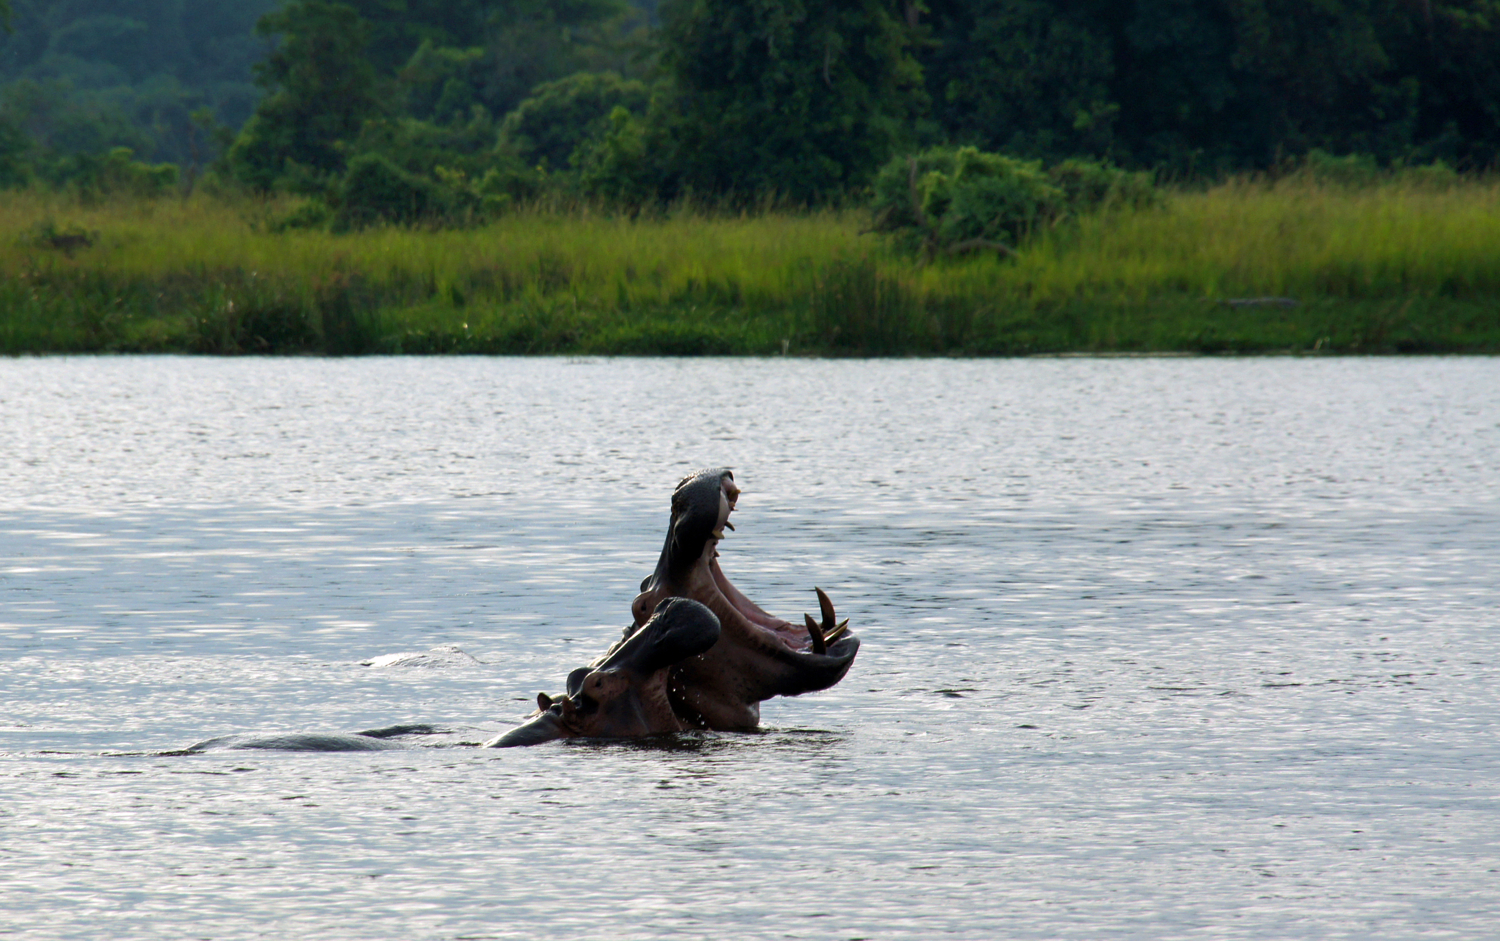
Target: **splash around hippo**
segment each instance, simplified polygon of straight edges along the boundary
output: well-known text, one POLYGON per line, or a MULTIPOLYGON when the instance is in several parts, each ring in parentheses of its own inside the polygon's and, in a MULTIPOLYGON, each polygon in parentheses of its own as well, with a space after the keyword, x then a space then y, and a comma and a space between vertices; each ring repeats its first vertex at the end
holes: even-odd
POLYGON ((740 493, 729 468, 703 470, 682 479, 674 489, 668 533, 654 573, 645 579, 632 605, 633 622, 623 638, 598 659, 571 672, 562 696, 538 695, 538 712, 523 725, 487 743, 491 747, 521 746, 574 737, 622 738, 691 730, 746 731, 759 725, 759 702, 780 695, 796 695, 832 687, 848 673, 861 642, 836 615, 828 596, 816 588, 822 621, 805 616, 802 626, 770 615, 732 585, 720 567, 718 548, 740 493))

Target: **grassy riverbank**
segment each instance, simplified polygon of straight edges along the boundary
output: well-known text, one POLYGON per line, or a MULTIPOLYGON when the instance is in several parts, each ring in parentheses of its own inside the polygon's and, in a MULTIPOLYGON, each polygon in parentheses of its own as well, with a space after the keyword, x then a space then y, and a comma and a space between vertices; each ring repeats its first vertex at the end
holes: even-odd
POLYGON ((275 231, 291 206, 194 198, 86 205, 32 192, 0 196, 0 352, 396 353, 847 354, 1016 354, 1064 352, 1500 352, 1500 183, 1480 180, 1442 188, 1407 179, 1355 190, 1293 178, 1276 184, 1235 182, 1201 192, 1172 192, 1161 207, 1101 214, 1058 227, 1025 245, 1015 260, 979 257, 924 266, 860 231, 867 214, 831 212, 728 217, 684 211, 637 221, 582 211, 515 213, 481 228, 442 231, 379 229, 342 235, 306 230, 275 231), (1294 305, 1225 303, 1248 298, 1296 300, 1294 305))

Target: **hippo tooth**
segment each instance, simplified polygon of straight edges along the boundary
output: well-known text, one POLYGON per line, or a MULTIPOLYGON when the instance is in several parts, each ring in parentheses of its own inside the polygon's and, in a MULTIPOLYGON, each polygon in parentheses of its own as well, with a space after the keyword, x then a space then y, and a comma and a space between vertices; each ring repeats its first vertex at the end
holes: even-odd
POLYGON ((824 590, 814 587, 818 598, 823 619, 822 627, 825 634, 834 629, 836 617, 834 607, 824 590))
POLYGON ((847 629, 849 620, 845 619, 824 637, 825 643, 832 643, 845 633, 847 629))
POLYGON ((804 614, 806 625, 812 641, 812 649, 814 653, 819 655, 826 654, 826 643, 822 632, 817 623, 810 614, 804 614))

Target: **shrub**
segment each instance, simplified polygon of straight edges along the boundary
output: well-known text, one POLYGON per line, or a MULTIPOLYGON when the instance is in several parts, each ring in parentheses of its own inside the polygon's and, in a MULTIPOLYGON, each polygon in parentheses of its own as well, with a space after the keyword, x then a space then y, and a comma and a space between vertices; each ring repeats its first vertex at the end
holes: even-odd
POLYGON ((1053 184, 1063 191, 1066 209, 1073 214, 1081 214, 1100 208, 1123 206, 1142 208, 1155 204, 1160 198, 1151 172, 1130 172, 1110 165, 1082 159, 1067 159, 1049 168, 1047 172, 1053 184))
POLYGON ((566 167, 575 151, 602 136, 613 127, 613 113, 620 108, 636 115, 645 111, 649 97, 647 87, 640 81, 623 79, 613 73, 582 73, 537 86, 528 98, 505 118, 500 129, 501 148, 515 154, 530 166, 544 166, 555 171, 566 167))
POLYGON ((406 172, 385 158, 375 154, 363 154, 351 160, 341 188, 338 212, 332 224, 337 232, 381 223, 407 225, 442 215, 447 211, 448 205, 440 186, 432 181, 406 172))
POLYGON ((582 192, 618 205, 637 208, 655 198, 661 185, 660 174, 651 158, 646 128, 642 121, 623 107, 616 107, 609 117, 609 128, 598 140, 580 145, 573 156, 582 192))
POLYGON ((1304 156, 1300 169, 1302 174, 1318 182, 1353 188, 1362 188, 1372 186, 1380 181, 1382 174, 1373 157, 1362 154, 1351 154, 1341 157, 1330 154, 1315 147, 1304 156))
POLYGON ((160 196, 177 185, 179 177, 178 166, 169 163, 147 164, 133 159, 133 151, 126 147, 117 147, 103 153, 82 153, 63 158, 47 169, 53 180, 75 190, 85 201, 116 195, 127 195, 147 198, 160 196))
POLYGON ((327 203, 317 198, 301 203, 290 211, 272 220, 267 227, 270 232, 278 234, 293 230, 320 229, 332 220, 333 211, 327 203))
POLYGON ((1044 171, 1041 163, 963 147, 934 149, 918 155, 894 159, 878 172, 874 185, 874 231, 888 232, 929 259, 939 255, 991 249, 1007 256, 1036 229, 1070 217, 1113 206, 1144 207, 1155 203, 1159 196, 1151 173, 1129 171, 1088 160, 1068 159, 1044 171))
POLYGON ((1458 186, 1462 180, 1461 176, 1441 159, 1429 164, 1406 167, 1397 170, 1396 177, 1403 182, 1418 188, 1433 190, 1447 190, 1458 186))
POLYGON ((1006 255, 1037 226, 1052 219, 1066 201, 1065 192, 1051 181, 1039 163, 979 151, 972 147, 932 149, 920 155, 894 159, 881 169, 874 180, 874 230, 894 233, 898 239, 930 259, 939 254, 957 254, 979 250, 994 250, 1006 255))

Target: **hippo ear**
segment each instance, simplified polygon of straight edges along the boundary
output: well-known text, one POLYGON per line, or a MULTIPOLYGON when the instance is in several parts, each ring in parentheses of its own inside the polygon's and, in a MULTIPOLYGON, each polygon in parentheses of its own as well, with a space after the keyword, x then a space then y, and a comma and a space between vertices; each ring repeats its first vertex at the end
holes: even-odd
POLYGON ((536 745, 563 738, 573 737, 573 733, 565 727, 560 716, 554 711, 546 711, 526 723, 486 743, 485 747, 499 748, 536 745))
POLYGON ((600 668, 626 668, 640 675, 646 675, 707 651, 717 642, 720 632, 719 620, 707 607, 696 601, 677 597, 665 599, 658 604, 650 620, 600 664, 600 668))
POLYGON ((577 697, 582 692, 584 680, 591 671, 591 667, 580 667, 570 672, 566 682, 566 686, 567 694, 565 698, 577 697))

